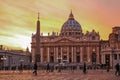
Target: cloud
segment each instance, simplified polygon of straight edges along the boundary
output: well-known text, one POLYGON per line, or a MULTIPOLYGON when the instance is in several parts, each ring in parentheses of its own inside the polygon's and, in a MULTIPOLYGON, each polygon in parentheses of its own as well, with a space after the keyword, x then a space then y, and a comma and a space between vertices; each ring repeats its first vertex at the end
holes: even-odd
POLYGON ((30 48, 31 34, 34 33, 35 33, 36 29, 37 13, 40 12, 41 31, 41 32, 45 33, 55 31, 60 32, 60 30, 63 24, 67 19, 71 9, 72 9, 75 18, 82 26, 83 31, 86 32, 86 30, 90 31, 94 28, 95 30, 99 31, 102 39, 108 39, 108 36, 113 26, 120 25, 120 4, 119 6, 120 0, 92 0, 94 1, 88 0, 28 0, 0 0, 0 40, 1 44, 10 45, 8 46, 14 47, 21 46, 19 47, 25 48, 25 46, 29 45, 30 48), (23 40, 27 41, 24 44, 23 40), (106 34, 106 29, 109 32, 107 33, 106 34), (104 27, 104 31, 103 29, 104 27))

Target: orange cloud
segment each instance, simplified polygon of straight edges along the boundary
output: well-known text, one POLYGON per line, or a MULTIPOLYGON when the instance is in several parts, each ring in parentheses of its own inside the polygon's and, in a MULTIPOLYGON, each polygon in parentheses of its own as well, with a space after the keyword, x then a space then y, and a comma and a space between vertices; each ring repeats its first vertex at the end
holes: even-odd
POLYGON ((0 11, 0 44, 7 45, 13 47, 19 47, 23 49, 28 46, 29 46, 30 49, 31 35, 33 32, 34 34, 36 30, 37 12, 40 12, 41 30, 41 32, 46 33, 54 31, 56 32, 60 32, 61 27, 63 24, 67 19, 71 9, 72 9, 74 15, 76 20, 81 24, 84 33, 86 30, 90 31, 93 29, 100 32, 101 38, 102 39, 108 39, 108 36, 114 26, 119 25, 120 25, 120 4, 119 6, 120 0, 96 0, 92 1, 88 0, 28 0, 30 1, 26 0, 0 0, 0 6, 1 4, 0 11), (27 41, 24 44, 23 40, 27 41), (9 38, 9 42, 8 40, 9 38))

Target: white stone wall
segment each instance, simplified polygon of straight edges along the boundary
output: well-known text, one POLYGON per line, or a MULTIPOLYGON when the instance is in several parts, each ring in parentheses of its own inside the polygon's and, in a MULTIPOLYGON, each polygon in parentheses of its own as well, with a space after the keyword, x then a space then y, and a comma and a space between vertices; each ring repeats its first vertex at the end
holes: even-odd
POLYGON ((30 56, 21 54, 8 52, 5 51, 1 53, 0 51, 0 55, 4 56, 6 59, 4 59, 2 64, 4 65, 2 66, 12 66, 10 67, 15 66, 19 66, 22 61, 23 66, 24 65, 26 65, 30 64, 30 56))
POLYGON ((110 66, 114 68, 117 63, 119 63, 120 65, 120 60, 119 56, 120 52, 120 49, 116 49, 106 48, 107 49, 102 49, 101 52, 101 60, 102 64, 105 64, 105 55, 108 54, 110 55, 110 66), (115 61, 114 57, 114 53, 115 54, 117 55, 117 59, 115 61))

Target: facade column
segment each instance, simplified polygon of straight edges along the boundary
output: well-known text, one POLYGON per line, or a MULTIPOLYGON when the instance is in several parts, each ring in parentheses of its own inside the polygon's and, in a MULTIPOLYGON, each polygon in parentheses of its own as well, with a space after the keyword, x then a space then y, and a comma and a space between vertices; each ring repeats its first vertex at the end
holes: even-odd
POLYGON ((117 59, 119 62, 120 57, 119 59, 119 54, 117 54, 117 59))
POLYGON ((83 62, 83 49, 84 48, 80 47, 80 62, 83 62))
POLYGON ((63 57, 62 48, 61 46, 61 63, 63 61, 63 57))
POLYGON ((90 48, 90 47, 87 47, 87 61, 90 62, 90 56, 91 58, 90 53, 91 55, 90 51, 91 53, 90 48))
POLYGON ((32 56, 32 62, 35 62, 35 48, 33 48, 32 50, 31 48, 32 56))
POLYGON ((48 50, 50 50, 48 46, 47 48, 47 52, 48 56, 47 54, 48 62, 50 62, 50 51, 48 50))
POLYGON ((41 63, 43 63, 43 48, 40 49, 41 56, 40 60, 41 58, 41 63))
POLYGON ((56 47, 54 45, 54 64, 56 61, 56 47))
POLYGON ((67 47, 67 62, 69 62, 69 47, 67 47))
POLYGON ((74 54, 73 52, 74 56, 74 62, 76 62, 76 47, 74 47, 74 54))
POLYGON ((58 62, 58 47, 56 47, 56 54, 55 52, 56 56, 55 59, 56 57, 56 62, 58 62))
POLYGON ((97 49, 96 53, 97 51, 96 58, 97 56, 96 60, 97 58, 97 63, 100 63, 99 59, 100 61, 99 57, 100 59, 99 51, 99 47, 97 47, 97 49))
POLYGON ((113 58, 112 60, 112 54, 110 52, 110 66, 112 67, 113 66, 112 62, 113 58))
POLYGON ((103 64, 105 64, 105 54, 103 52, 103 64))
POLYGON ((101 62, 103 65, 104 60, 103 62, 103 54, 101 50, 101 62))
POLYGON ((82 61, 84 62, 85 61, 84 58, 85 50, 84 52, 85 48, 84 50, 85 47, 82 47, 82 61))
POLYGON ((74 56, 73 49, 73 45, 72 47, 72 62, 74 62, 74 56))
POLYGON ((102 51, 101 56, 101 63, 104 64, 104 55, 102 51))

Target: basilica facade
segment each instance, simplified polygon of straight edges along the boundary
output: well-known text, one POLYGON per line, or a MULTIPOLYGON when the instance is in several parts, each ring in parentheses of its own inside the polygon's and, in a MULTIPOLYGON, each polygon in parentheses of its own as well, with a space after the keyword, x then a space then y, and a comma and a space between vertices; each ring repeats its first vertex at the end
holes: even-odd
MULTIPOLYGON (((51 34, 47 33, 49 34, 47 36, 43 36, 40 31, 40 22, 39 17, 38 15, 37 27, 36 34, 32 34, 31 50, 32 56, 32 62, 38 62, 43 63, 47 62, 52 63, 64 62, 71 63, 81 63, 85 62, 99 64, 103 62, 103 63, 105 62, 103 58, 106 58, 101 54, 107 53, 103 50, 105 46, 105 45, 110 47, 111 48, 109 44, 110 43, 109 40, 103 41, 104 40, 100 40, 100 36, 98 31, 97 33, 95 30, 90 31, 92 32, 87 31, 84 34, 82 31, 82 27, 77 20, 76 21, 72 12, 71 12, 66 22, 62 25, 60 33, 56 32, 54 32, 51 34)), ((111 36, 109 37, 112 37, 112 33, 111 36)))
POLYGON ((50 36, 48 33, 48 36, 44 36, 40 35, 40 22, 38 17, 37 26, 37 30, 36 34, 33 34, 32 37, 32 41, 31 45, 32 53, 33 63, 35 60, 35 56, 37 57, 37 61, 42 62, 40 63, 47 62, 59 62, 59 59, 63 60, 61 61, 73 62, 78 63, 87 61, 86 62, 100 63, 100 46, 99 41, 100 43, 100 37, 99 32, 97 32, 94 30, 93 30, 90 32, 87 31, 85 35, 82 31, 82 28, 80 24, 75 20, 74 16, 71 11, 71 13, 69 15, 68 19, 63 25, 61 29, 61 30, 60 34, 53 32, 50 36), (39 37, 39 41, 38 39, 39 37))

